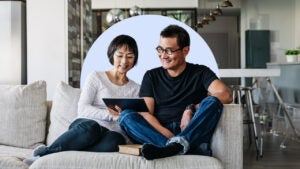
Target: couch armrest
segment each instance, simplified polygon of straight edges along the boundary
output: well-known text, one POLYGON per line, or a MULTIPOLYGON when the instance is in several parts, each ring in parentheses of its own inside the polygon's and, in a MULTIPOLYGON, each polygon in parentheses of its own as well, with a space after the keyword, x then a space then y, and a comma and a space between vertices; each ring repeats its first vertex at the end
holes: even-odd
POLYGON ((213 156, 219 159, 224 165, 225 169, 243 169, 243 122, 242 107, 237 104, 224 104, 223 112, 221 116, 220 120, 215 131, 213 135, 211 149, 212 147, 213 156))

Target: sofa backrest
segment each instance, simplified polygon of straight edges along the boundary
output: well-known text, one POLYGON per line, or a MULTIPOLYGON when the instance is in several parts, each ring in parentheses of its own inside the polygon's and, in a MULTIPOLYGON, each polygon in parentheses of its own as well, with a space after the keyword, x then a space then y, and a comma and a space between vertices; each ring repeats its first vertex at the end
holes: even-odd
POLYGON ((17 147, 22 148, 33 148, 44 142, 45 138, 46 116, 46 81, 37 81, 31 83, 27 85, 0 85, 0 145, 4 145, 17 147))
POLYGON ((242 107, 237 104, 224 104, 223 111, 219 122, 213 135, 211 147, 212 149, 213 156, 221 160, 225 166, 226 169, 243 169, 243 122, 242 107))
MULTIPOLYGON (((214 132, 211 145, 213 156, 219 159, 224 165, 226 169, 242 169, 243 165, 243 122, 242 109, 240 105, 236 104, 224 104, 223 111, 219 122, 214 132)), ((77 105, 80 95, 80 90, 72 87, 62 82, 58 84, 52 101, 47 101, 47 108, 48 116, 47 114, 48 128, 47 139, 46 144, 48 145, 52 143, 59 135, 68 129, 68 127, 77 115, 77 105), (66 107, 63 111, 61 107, 66 107)))
POLYGON ((46 143, 48 145, 55 141, 58 137, 66 131, 67 131, 69 126, 71 123, 77 116, 78 103, 81 91, 77 88, 74 88, 63 82, 60 82, 56 87, 52 102, 49 101, 47 102, 48 114, 47 132, 46 143), (51 111, 50 109, 51 106, 51 111))

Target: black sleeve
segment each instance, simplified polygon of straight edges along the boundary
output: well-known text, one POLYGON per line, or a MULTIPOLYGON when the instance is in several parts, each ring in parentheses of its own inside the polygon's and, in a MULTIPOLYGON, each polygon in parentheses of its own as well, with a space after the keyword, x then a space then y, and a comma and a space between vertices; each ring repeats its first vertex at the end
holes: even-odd
POLYGON ((219 78, 216 76, 216 75, 210 68, 206 67, 202 73, 202 76, 201 76, 203 79, 204 88, 207 90, 208 90, 208 88, 213 81, 219 78))
POLYGON ((139 96, 142 97, 154 97, 153 90, 153 86, 152 79, 149 72, 146 72, 143 78, 142 83, 140 89, 139 96))

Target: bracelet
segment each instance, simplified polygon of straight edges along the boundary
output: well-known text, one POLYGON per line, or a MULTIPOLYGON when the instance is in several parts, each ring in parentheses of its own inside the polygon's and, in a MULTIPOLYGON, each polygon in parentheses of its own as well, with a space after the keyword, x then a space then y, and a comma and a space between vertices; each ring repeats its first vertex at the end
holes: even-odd
POLYGON ((185 110, 189 110, 188 109, 192 111, 192 113, 195 113, 196 109, 195 110, 195 105, 193 104, 188 104, 190 105, 186 106, 185 110))

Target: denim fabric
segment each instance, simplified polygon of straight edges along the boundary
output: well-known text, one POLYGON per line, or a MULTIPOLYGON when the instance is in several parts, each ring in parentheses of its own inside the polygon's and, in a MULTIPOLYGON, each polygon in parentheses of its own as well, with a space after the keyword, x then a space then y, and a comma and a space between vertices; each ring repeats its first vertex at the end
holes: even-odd
POLYGON ((181 132, 180 123, 181 122, 170 122, 172 123, 168 123, 162 124, 162 125, 169 130, 175 135, 179 134, 181 132))
POLYGON ((132 142, 141 144, 146 143, 150 143, 158 146, 161 147, 165 146, 167 141, 169 139, 160 133, 149 124, 140 114, 133 110, 128 110, 128 109, 123 111, 119 117, 119 123, 121 128, 127 135, 132 141, 132 142))
POLYGON ((176 142, 174 143, 178 143, 182 145, 183 146, 183 150, 180 152, 178 153, 180 154, 184 154, 188 151, 190 147, 189 148, 189 143, 187 141, 184 137, 175 136, 175 137, 170 138, 168 142, 167 141, 167 145, 176 142))
POLYGON ((179 137, 183 137, 189 142, 190 146, 191 149, 195 149, 198 148, 201 143, 210 143, 212 135, 221 116, 222 111, 223 109, 223 105, 216 97, 210 96, 206 98, 201 102, 200 107, 195 113, 189 124, 186 127, 180 134, 178 134, 179 137))
POLYGON ((123 136, 119 133, 112 131, 110 131, 104 127, 100 126, 98 123, 93 120, 87 119, 80 119, 75 120, 70 126, 68 131, 67 131, 59 137, 48 147, 46 147, 45 151, 39 155, 41 156, 62 151, 76 150, 96 152, 109 152, 118 151, 118 145, 125 144, 125 140, 123 136))
POLYGON ((150 143, 161 147, 173 142, 177 142, 184 146, 184 150, 180 153, 185 154, 190 148, 191 150, 198 149, 203 149, 203 155, 212 153, 206 152, 210 149, 206 147, 210 142, 213 133, 220 118, 223 107, 223 105, 216 97, 212 96, 208 96, 201 102, 200 107, 195 113, 189 124, 187 126, 181 133, 180 128, 180 123, 175 122, 167 124, 161 124, 167 128, 177 136, 170 139, 170 140, 156 130, 138 113, 132 110, 124 110, 119 118, 119 123, 121 127, 131 139, 140 144, 146 143, 150 143), (205 146, 205 149, 201 148, 205 146))

